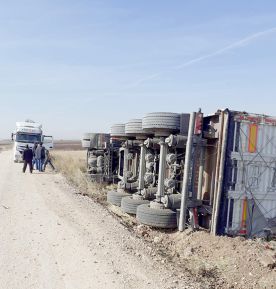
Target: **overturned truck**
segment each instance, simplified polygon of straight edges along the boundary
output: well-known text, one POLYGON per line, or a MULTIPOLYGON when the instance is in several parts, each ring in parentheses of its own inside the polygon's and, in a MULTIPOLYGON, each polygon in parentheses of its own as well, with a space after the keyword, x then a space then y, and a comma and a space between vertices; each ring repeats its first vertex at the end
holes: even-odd
POLYGON ((260 115, 227 110, 219 110, 213 114, 204 116, 200 111, 193 114, 160 112, 146 114, 142 119, 134 119, 123 125, 113 127, 111 139, 116 139, 117 143, 117 168, 118 186, 116 190, 108 192, 107 199, 109 203, 120 206, 125 213, 134 214, 140 223, 159 228, 178 228, 182 231, 188 224, 194 228, 204 227, 214 234, 240 235, 249 237, 260 236, 265 236, 275 233, 276 221, 276 118, 260 115))

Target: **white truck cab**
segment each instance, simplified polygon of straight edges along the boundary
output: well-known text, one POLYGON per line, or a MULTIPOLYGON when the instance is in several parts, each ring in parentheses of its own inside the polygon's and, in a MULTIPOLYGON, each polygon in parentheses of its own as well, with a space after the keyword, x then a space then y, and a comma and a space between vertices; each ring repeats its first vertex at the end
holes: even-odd
POLYGON ((45 148, 49 150, 53 148, 53 137, 51 136, 47 136, 43 135, 42 126, 42 125, 31 120, 27 120, 24 122, 16 122, 16 130, 12 135, 12 139, 14 142, 13 154, 13 158, 14 162, 22 162, 22 154, 27 144, 32 149, 35 143, 40 143, 42 142, 45 148))

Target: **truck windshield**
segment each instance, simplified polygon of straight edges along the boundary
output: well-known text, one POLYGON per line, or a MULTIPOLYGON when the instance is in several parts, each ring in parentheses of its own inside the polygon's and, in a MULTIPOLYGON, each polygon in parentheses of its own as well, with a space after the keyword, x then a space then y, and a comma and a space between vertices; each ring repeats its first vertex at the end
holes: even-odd
POLYGON ((17 133, 16 136, 16 141, 19 142, 30 143, 41 142, 41 135, 39 134, 29 134, 21 133, 17 133))

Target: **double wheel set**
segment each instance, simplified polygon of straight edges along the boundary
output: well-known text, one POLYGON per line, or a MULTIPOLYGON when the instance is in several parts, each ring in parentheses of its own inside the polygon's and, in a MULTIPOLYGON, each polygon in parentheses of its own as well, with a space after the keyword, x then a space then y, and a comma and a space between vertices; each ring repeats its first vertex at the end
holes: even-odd
POLYGON ((136 215, 137 220, 142 224, 158 228, 163 228, 172 229, 177 227, 177 215, 176 211, 170 209, 162 208, 158 208, 158 206, 152 207, 149 200, 139 199, 134 195, 129 194, 123 191, 110 191, 107 195, 107 202, 114 205, 121 207, 122 211, 131 215, 136 215))

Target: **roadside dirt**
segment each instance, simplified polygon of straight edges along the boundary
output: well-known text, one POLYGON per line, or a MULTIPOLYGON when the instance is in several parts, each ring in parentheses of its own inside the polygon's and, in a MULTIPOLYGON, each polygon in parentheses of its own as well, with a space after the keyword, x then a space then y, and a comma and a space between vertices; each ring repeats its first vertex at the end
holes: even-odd
POLYGON ((157 260, 163 264, 174 267, 174 272, 176 279, 181 277, 184 272, 198 282, 204 284, 203 288, 232 288, 245 289, 268 288, 276 288, 276 241, 267 242, 261 239, 253 240, 247 240, 241 237, 232 238, 224 236, 213 236, 204 230, 194 232, 188 229, 182 233, 170 230, 161 230, 153 229, 138 223, 135 218, 121 212, 120 208, 113 206, 108 206, 109 210, 115 214, 118 218, 138 236, 142 238, 147 245, 148 254, 152 259, 157 260))
MULTIPOLYGON (((255 240, 246 240, 243 238, 234 238, 213 236, 205 231, 194 232, 187 230, 181 234, 176 231, 157 230, 138 224, 135 218, 123 213, 118 207, 107 205, 104 200, 108 188, 102 187, 98 187, 86 181, 86 178, 80 176, 81 172, 85 163, 85 154, 82 152, 61 152, 57 157, 58 164, 61 170, 71 182, 77 186, 79 191, 106 206, 116 219, 126 226, 130 232, 138 238, 141 238, 146 246, 146 255, 156 261, 172 270, 175 277, 175 284, 185 276, 197 283, 202 284, 203 288, 242 288, 246 289, 257 288, 276 288, 276 241, 267 242, 259 239, 255 240), (74 170, 71 169, 73 163, 74 170)), ((175 288, 182 288, 178 286, 175 288)))
POLYGON ((144 240, 135 235, 100 205, 81 195, 69 185, 61 175, 49 172, 43 173, 25 174, 21 172, 22 164, 16 164, 12 162, 11 151, 2 151, 0 155, 0 260, 0 289, 7 289, 46 289, 127 288, 206 288, 184 271, 181 276, 176 276, 171 265, 163 264, 149 255, 144 240))

